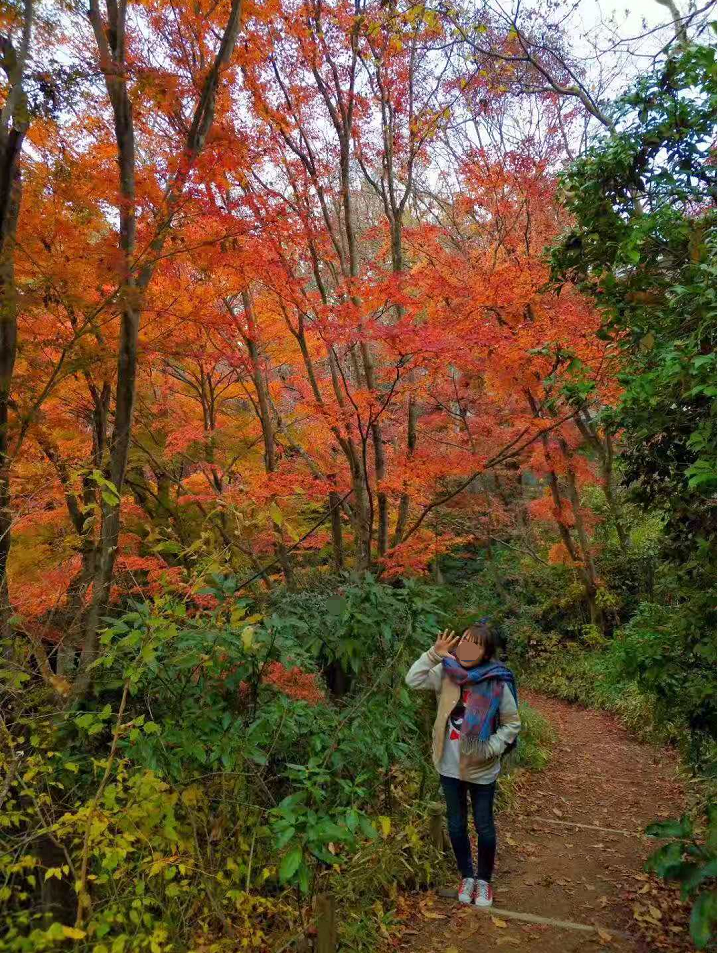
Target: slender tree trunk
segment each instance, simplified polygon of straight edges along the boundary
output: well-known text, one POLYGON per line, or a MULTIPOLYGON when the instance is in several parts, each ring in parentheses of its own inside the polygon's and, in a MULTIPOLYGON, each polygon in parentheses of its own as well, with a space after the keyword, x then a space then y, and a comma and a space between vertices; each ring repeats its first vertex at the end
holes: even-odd
POLYGON ((125 40, 126 0, 121 0, 117 5, 108 3, 107 27, 99 11, 98 0, 91 0, 89 14, 105 71, 105 83, 113 112, 119 168, 119 184, 120 246, 122 253, 122 263, 120 307, 120 330, 116 374, 114 426, 109 448, 109 477, 118 498, 110 503, 101 493, 101 522, 97 561, 90 607, 85 620, 84 639, 80 660, 80 667, 74 688, 76 695, 83 695, 89 686, 90 669, 97 655, 99 621, 108 601, 120 531, 120 509, 119 498, 122 492, 129 449, 136 385, 137 348, 140 320, 139 293, 133 268, 136 242, 135 145, 133 114, 126 83, 125 40))
MULTIPOLYGON (((549 485, 556 513, 557 526, 563 543, 572 561, 579 567, 584 586, 586 604, 592 624, 600 624, 600 612, 596 603, 597 585, 595 569, 582 515, 580 511, 580 503, 575 479, 568 456, 568 448, 564 440, 559 437, 559 444, 561 451, 567 462, 567 490, 579 541, 580 553, 575 543, 572 534, 561 518, 563 507, 558 477, 551 460, 548 435, 542 432, 541 440, 548 471, 549 485)), ((534 416, 540 417, 540 409, 538 403, 529 390, 525 392, 534 416)))
MULTIPOLYGON (((369 505, 362 456, 351 433, 343 433, 336 424, 330 422, 330 430, 346 458, 349 468, 353 493, 350 514, 355 539, 355 567, 361 571, 368 568, 370 563, 369 525, 369 505)), ((296 330, 288 323, 290 330, 298 342, 314 398, 328 416, 323 396, 320 390, 306 338, 303 320, 300 319, 296 330)), ((339 407, 344 409, 346 405, 336 354, 329 348, 328 358, 334 395, 339 407)))
POLYGON ((20 174, 18 170, 14 177, 4 236, 0 235, 0 634, 8 636, 12 613, 7 575, 8 562, 10 553, 13 515, 11 505, 9 439, 9 411, 13 374, 17 350, 17 300, 14 270, 14 239, 17 223, 21 194, 20 174))
POLYGON ((127 0, 106 0, 106 20, 101 14, 98 0, 90 0, 89 17, 96 41, 107 92, 113 113, 119 172, 119 195, 120 247, 122 254, 119 302, 120 330, 116 374, 114 427, 109 446, 108 475, 117 495, 111 503, 101 494, 102 520, 91 602, 85 621, 83 643, 78 674, 73 687, 73 697, 82 696, 89 688, 92 665, 97 656, 99 623, 108 602, 121 525, 121 497, 128 458, 136 390, 137 352, 142 300, 172 226, 176 211, 192 162, 202 150, 214 118, 217 92, 221 73, 230 60, 237 39, 241 18, 242 0, 233 0, 218 52, 206 77, 185 143, 185 160, 176 179, 168 189, 166 216, 149 247, 150 256, 136 277, 135 130, 127 80, 126 40, 127 0))
MULTIPOLYGON (((407 423, 407 461, 410 466, 416 446, 418 411, 418 404, 412 395, 408 400, 407 423)), ((408 492, 404 491, 400 499, 396 523, 393 538, 392 545, 397 546, 401 541, 405 530, 409 512, 410 497, 408 492)))
POLYGON ((613 465, 614 461, 613 442, 610 434, 605 432, 603 438, 597 430, 597 426, 591 419, 587 409, 583 413, 579 413, 574 420, 580 432, 588 444, 594 448, 599 458, 601 473, 601 484, 604 495, 617 535, 622 552, 627 552, 629 545, 628 535, 616 496, 613 475, 613 465))
POLYGON ((341 571, 344 567, 343 540, 342 533, 341 510, 339 504, 340 498, 336 491, 330 491, 329 496, 329 505, 331 509, 331 517, 332 539, 334 566, 337 571, 341 571))
POLYGON ((23 85, 32 32, 34 10, 32 0, 25 0, 23 7, 23 29, 19 47, 16 51, 8 36, 0 36, 0 64, 7 77, 7 89, 0 116, 0 635, 9 635, 12 614, 7 574, 12 532, 12 518, 10 484, 9 415, 13 376, 17 350, 18 305, 15 278, 15 242, 22 195, 22 181, 19 160, 29 123, 29 109, 23 85))
MULTIPOLYGON (((242 332, 249 353, 252 370, 252 378, 257 396, 258 414, 262 431, 264 446, 264 461, 266 474, 272 474, 276 468, 276 445, 274 424, 271 411, 271 404, 257 344, 257 332, 252 299, 249 290, 245 289, 241 294, 242 301, 247 322, 247 332, 242 332)), ((275 537, 275 549, 287 586, 291 589, 293 582, 293 573, 284 540, 284 532, 282 527, 274 523, 273 530, 275 537)))
POLYGON ((581 553, 586 590, 591 622, 596 625, 603 627, 603 615, 596 601, 598 589, 598 582, 595 563, 581 507, 578 485, 573 468, 569 448, 564 438, 558 435, 558 443, 566 464, 566 482, 568 498, 572 509, 575 527, 581 553))

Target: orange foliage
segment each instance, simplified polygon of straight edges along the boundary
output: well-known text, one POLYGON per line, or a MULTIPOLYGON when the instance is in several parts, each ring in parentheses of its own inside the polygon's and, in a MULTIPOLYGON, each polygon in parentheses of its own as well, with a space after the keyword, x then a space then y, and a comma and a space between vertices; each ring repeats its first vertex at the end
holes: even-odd
MULTIPOLYGON (((571 528, 590 514, 570 504, 565 491, 572 480, 578 490, 598 479, 562 387, 578 369, 590 386, 589 411, 616 400, 613 356, 596 334, 600 316, 576 293, 552 294, 543 249, 566 225, 554 195, 563 142, 554 125, 541 142, 528 136, 511 150, 462 142, 447 180, 456 184, 427 212, 391 209, 390 194, 431 164, 438 134, 481 87, 487 110, 497 110, 510 94, 496 75, 437 83, 430 55, 415 56, 417 49, 442 49, 448 37, 440 18, 370 2, 360 20, 347 0, 304 5, 276 0, 248 6, 239 51, 223 75, 212 133, 188 180, 180 211, 143 300, 134 423, 123 498, 115 596, 169 589, 187 596, 189 575, 209 563, 247 574, 293 547, 292 560, 332 561, 329 521, 298 543, 339 495, 345 564, 378 566, 388 575, 429 572, 432 561, 455 547, 512 532, 525 516, 571 528), (525 503, 521 474, 539 483, 536 499, 525 503), (390 140, 382 133, 381 116, 394 116, 390 140), (560 500, 542 491, 553 474, 560 500)), ((8 583, 14 608, 28 619, 43 617, 64 601, 85 565, 88 541, 97 540, 107 442, 111 437, 119 326, 116 290, 120 273, 116 153, 107 101, 97 85, 74 111, 35 125, 25 171, 25 213, 19 227, 18 277, 25 291, 20 326, 21 348, 13 380, 15 457, 11 477, 17 515, 13 532, 28 552, 12 555, 8 583)), ((209 60, 223 6, 174 9, 156 0, 139 5, 129 31, 131 92, 143 148, 137 170, 138 248, 151 241, 168 179, 183 163, 177 106, 195 96, 197 79, 188 63, 209 60)), ((267 672, 267 681, 292 697, 319 700, 312 676, 279 666, 267 672)), ((70 39, 68 54, 86 61, 88 37, 82 30, 70 39)), ((213 608, 209 598, 193 596, 196 609, 213 608)))

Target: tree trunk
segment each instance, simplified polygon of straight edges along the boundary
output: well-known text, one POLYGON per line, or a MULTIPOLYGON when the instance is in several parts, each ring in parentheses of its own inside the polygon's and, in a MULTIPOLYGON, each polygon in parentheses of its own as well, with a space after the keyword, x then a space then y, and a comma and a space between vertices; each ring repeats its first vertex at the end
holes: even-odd
POLYGON ((583 412, 576 415, 575 422, 580 432, 588 444, 596 450, 599 458, 601 469, 601 484, 604 495, 617 535, 622 552, 626 553, 629 547, 629 538, 616 497, 613 476, 613 442, 610 434, 605 430, 602 438, 595 423, 590 417, 589 411, 585 407, 583 412))
MULTIPOLYGON (((264 457, 265 473, 270 474, 276 470, 276 450, 275 429, 271 411, 271 403, 261 362, 257 340, 257 331, 251 295, 249 289, 243 289, 241 296, 247 322, 247 331, 241 332, 247 346, 252 369, 252 378, 257 396, 258 411, 264 444, 264 457)), ((286 584, 291 589, 293 582, 292 568, 284 541, 284 535, 282 527, 274 523, 273 528, 275 539, 275 552, 281 566, 286 584)))
POLYGON ((217 91, 221 72, 231 58, 240 26, 242 0, 233 0, 218 52, 206 77, 185 143, 187 158, 176 178, 168 188, 166 215, 149 247, 150 256, 137 277, 135 273, 136 244, 135 135, 132 106, 127 84, 126 35, 127 0, 106 0, 107 21, 102 17, 97 0, 90 0, 89 17, 96 41, 108 96, 113 113, 119 172, 119 206, 121 265, 119 304, 120 333, 118 350, 114 426, 109 448, 108 475, 117 497, 110 502, 101 494, 102 519, 91 602, 85 621, 83 644, 78 672, 69 701, 88 692, 91 677, 90 670, 97 655, 99 622, 108 602, 121 525, 120 503, 129 451, 136 388, 137 352, 142 300, 173 224, 179 198, 185 185, 191 164, 201 151, 214 118, 217 91))
POLYGON ((29 123, 29 108, 23 86, 32 33, 34 9, 32 0, 25 0, 23 7, 23 27, 19 50, 15 50, 8 36, 3 36, 1 65, 8 79, 5 101, 0 112, 0 635, 9 635, 12 612, 7 577, 7 568, 11 545, 12 519, 10 486, 9 415, 12 384, 17 348, 17 330, 18 306, 15 279, 15 240, 22 195, 22 182, 19 160, 29 123))
MULTIPOLYGON (((412 461, 416 445, 418 413, 418 406, 415 398, 411 396, 408 403, 407 424, 407 462, 412 461)), ((400 499, 393 539, 393 546, 397 546, 401 542, 408 518, 410 498, 409 493, 404 491, 400 499)))
POLYGON ((9 411, 13 374, 17 349, 17 300, 14 270, 14 242, 21 196, 21 183, 19 171, 16 171, 11 188, 13 192, 5 224, 5 235, 0 234, 0 632, 4 636, 9 635, 12 612, 7 577, 7 569, 10 552, 13 516, 11 506, 9 440, 9 411))
MULTIPOLYGON (((559 436, 559 446, 567 464, 567 489, 576 527, 581 552, 579 553, 569 529, 562 520, 562 504, 559 481, 551 460, 548 435, 544 432, 540 436, 548 471, 549 484, 556 513, 557 526, 563 543, 573 562, 579 566, 584 586, 586 604, 591 622, 600 625, 600 612, 596 603, 597 585, 595 569, 582 515, 580 511, 580 503, 575 478, 570 463, 568 447, 565 441, 559 436)), ((537 418, 541 417, 538 403, 529 390, 525 392, 532 411, 537 418)))
POLYGON ((331 518, 332 538, 334 567, 337 572, 341 571, 344 567, 342 528, 340 502, 340 498, 336 491, 330 491, 329 496, 329 505, 331 509, 331 518))

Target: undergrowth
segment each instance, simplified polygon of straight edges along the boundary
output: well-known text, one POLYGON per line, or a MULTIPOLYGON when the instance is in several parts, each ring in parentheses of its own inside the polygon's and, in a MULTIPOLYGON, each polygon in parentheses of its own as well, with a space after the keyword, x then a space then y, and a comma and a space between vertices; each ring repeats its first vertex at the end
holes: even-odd
MULTIPOLYGON (((437 590, 413 583, 397 589, 370 578, 345 582, 340 591, 281 594, 268 606, 237 597, 232 578, 216 577, 203 593, 208 607, 194 614, 168 596, 130 606, 122 616, 107 621, 92 695, 80 704, 58 707, 35 674, 27 645, 19 640, 4 645, 0 674, 5 693, 0 724, 0 833, 0 906, 4 927, 0 948, 3 953, 44 953, 72 944, 77 953, 225 953, 239 949, 268 950, 311 924, 313 897, 325 889, 338 898, 341 948, 346 953, 371 953, 392 931, 397 891, 423 890, 446 879, 451 861, 433 846, 429 827, 430 803, 442 800, 428 749, 435 708, 433 693, 408 691, 403 678, 410 663, 433 642, 445 613, 437 590)), ((545 765, 552 735, 544 719, 522 703, 523 730, 513 765, 500 779, 496 807, 510 809, 526 784, 527 772, 545 765)))

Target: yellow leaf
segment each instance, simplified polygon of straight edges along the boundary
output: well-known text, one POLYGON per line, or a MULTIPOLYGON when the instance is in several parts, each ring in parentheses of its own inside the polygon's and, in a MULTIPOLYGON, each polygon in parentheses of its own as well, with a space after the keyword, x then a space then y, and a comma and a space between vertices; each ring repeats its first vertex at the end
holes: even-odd
POLYGON ((199 786, 195 785, 190 785, 181 793, 181 799, 184 804, 189 807, 196 806, 199 800, 200 790, 199 786))
POLYGON ((86 932, 80 929, 72 927, 67 926, 63 926, 62 929, 64 936, 71 939, 81 939, 86 936, 86 932))
POLYGON ((387 838, 391 830, 391 822, 389 817, 385 816, 380 816, 379 819, 382 835, 385 838, 387 838))
POLYGON ((459 952, 457 948, 458 947, 452 946, 446 949, 445 953, 459 953, 459 952))
POLYGON ((433 911, 423 910, 422 913, 424 918, 437 920, 440 919, 446 919, 445 915, 434 912, 433 911))
POLYGON ((65 677, 54 675, 49 678, 50 683, 56 692, 65 698, 69 694, 71 687, 69 682, 65 677))
POLYGON ((653 919, 658 920, 662 920, 662 913, 660 909, 651 904, 649 904, 648 908, 649 914, 653 919))
POLYGON ((596 931, 602 943, 606 944, 612 942, 612 937, 610 933, 600 928, 596 928, 596 931))
POLYGON ((506 921, 502 919, 497 917, 491 916, 491 920, 494 925, 499 928, 507 928, 508 925, 506 921))
POLYGON ((254 627, 250 625, 245 627, 243 631, 241 636, 243 645, 245 650, 248 651, 252 648, 254 640, 254 627))

